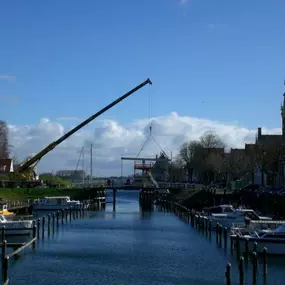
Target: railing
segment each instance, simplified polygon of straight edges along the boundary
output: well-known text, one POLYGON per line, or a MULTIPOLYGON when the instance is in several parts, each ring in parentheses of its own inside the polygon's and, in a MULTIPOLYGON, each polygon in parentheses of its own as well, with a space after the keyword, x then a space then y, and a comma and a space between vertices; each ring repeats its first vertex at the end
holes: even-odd
POLYGON ((15 208, 27 207, 31 205, 33 201, 34 200, 27 199, 29 200, 12 200, 6 201, 7 207, 8 209, 15 208))

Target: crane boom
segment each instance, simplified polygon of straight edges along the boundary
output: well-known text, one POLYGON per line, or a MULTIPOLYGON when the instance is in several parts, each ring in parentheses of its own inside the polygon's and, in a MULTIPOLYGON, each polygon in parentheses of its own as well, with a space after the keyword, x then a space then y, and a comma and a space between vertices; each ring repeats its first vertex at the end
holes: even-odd
POLYGON ((139 85, 134 88, 117 99, 90 117, 68 132, 57 140, 53 142, 46 147, 18 168, 17 172, 20 173, 25 171, 35 163, 39 161, 42 157, 48 153, 65 140, 76 132, 95 119, 104 113, 108 110, 122 101, 143 87, 147 84, 153 85, 150 79, 149 78, 143 82, 139 85))

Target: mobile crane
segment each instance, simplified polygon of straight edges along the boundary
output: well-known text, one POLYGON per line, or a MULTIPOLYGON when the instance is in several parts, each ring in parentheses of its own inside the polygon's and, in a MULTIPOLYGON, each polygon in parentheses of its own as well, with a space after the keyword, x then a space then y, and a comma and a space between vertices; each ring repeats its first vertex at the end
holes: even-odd
POLYGON ((36 174, 34 169, 35 165, 39 162, 41 158, 47 154, 64 141, 79 130, 98 117, 131 95, 143 87, 148 84, 153 85, 149 78, 143 82, 117 99, 108 105, 103 108, 99 111, 75 127, 57 140, 51 143, 46 147, 38 153, 29 159, 18 168, 15 172, 11 172, 8 179, 15 181, 28 181, 35 180, 36 174))

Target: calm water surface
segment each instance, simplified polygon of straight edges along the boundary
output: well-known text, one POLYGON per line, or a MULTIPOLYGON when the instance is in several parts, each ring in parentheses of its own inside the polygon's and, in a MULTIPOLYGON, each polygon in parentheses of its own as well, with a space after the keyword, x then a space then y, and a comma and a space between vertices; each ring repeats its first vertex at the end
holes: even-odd
MULTIPOLYGON (((173 214, 157 212, 143 214, 139 211, 138 200, 138 192, 118 191, 116 212, 113 213, 112 204, 108 204, 104 212, 91 212, 84 219, 80 219, 59 227, 59 231, 54 234, 47 235, 44 241, 40 240, 35 251, 29 249, 17 260, 12 260, 9 272, 11 285, 34 284, 50 285, 65 284, 147 284, 164 285, 181 284, 206 285, 225 284, 224 273, 228 260, 232 263, 232 284, 238 284, 236 259, 229 252, 216 246, 215 236, 211 241, 181 221, 173 214)), ((284 259, 270 260, 268 285, 279 285, 284 284, 285 270, 284 259)), ((249 281, 251 277, 250 270, 247 274, 249 281)), ((264 284, 261 278, 259 284, 264 284)))

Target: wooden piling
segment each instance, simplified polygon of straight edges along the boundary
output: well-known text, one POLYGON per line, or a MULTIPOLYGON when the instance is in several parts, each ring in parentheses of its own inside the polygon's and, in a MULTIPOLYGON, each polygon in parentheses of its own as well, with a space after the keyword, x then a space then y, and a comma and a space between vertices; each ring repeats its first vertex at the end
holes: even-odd
POLYGON ((7 256, 5 256, 3 261, 2 268, 2 278, 3 284, 8 284, 9 281, 8 276, 9 261, 9 257, 7 256))
POLYGON ((257 253, 255 252, 253 252, 252 257, 252 261, 253 277, 253 285, 255 285, 257 282, 257 272, 258 264, 257 253))
POLYGON ((56 215, 57 220, 57 226, 59 226, 60 212, 58 210, 56 214, 57 216, 56 215))
POLYGON ((219 223, 216 223, 216 241, 218 244, 219 238, 219 223))
POLYGON ((55 223, 55 213, 53 213, 52 216, 52 227, 54 231, 55 223))
POLYGON ((267 249, 266 246, 263 250, 263 277, 266 278, 267 276, 267 270, 268 272, 267 265, 267 249))
POLYGON ((228 229, 225 227, 223 232, 224 246, 225 250, 227 247, 227 243, 228 229))
POLYGON ((51 218, 51 214, 49 214, 48 217, 48 233, 50 233, 50 228, 51 218))
POLYGON ((37 223, 37 237, 39 240, 40 236, 40 218, 38 218, 37 223))
POLYGON ((37 229, 36 231, 37 228, 34 220, 33 231, 33 238, 34 240, 33 244, 33 248, 35 248, 36 244, 36 239, 37 229))
POLYGON ((237 258, 241 257, 240 256, 240 238, 238 234, 236 237, 236 242, 235 247, 236 245, 236 250, 237 258))
POLYGON ((249 240, 247 239, 245 239, 245 248, 244 248, 246 259, 247 261, 249 254, 249 240))
POLYGON ((6 240, 5 239, 5 226, 3 226, 2 229, 2 241, 6 240))
POLYGON ((46 217, 44 217, 46 216, 42 217, 42 238, 44 238, 45 232, 45 225, 46 217))
POLYGON ((225 271, 226 281, 226 285, 231 285, 231 265, 229 262, 226 267, 226 273, 225 271))
POLYGON ((239 260, 239 285, 244 285, 244 259, 242 255, 239 260))

